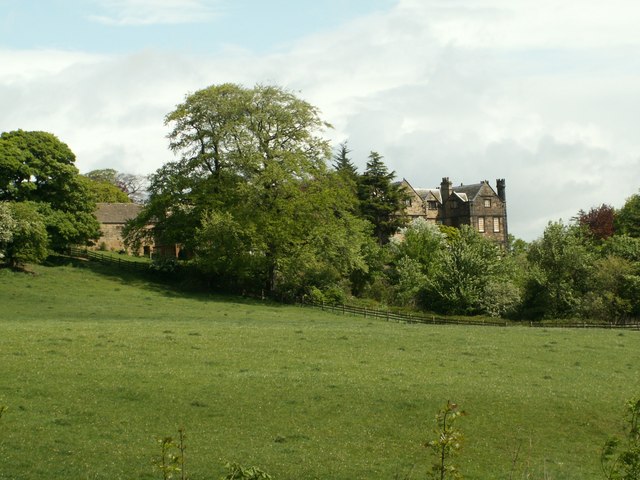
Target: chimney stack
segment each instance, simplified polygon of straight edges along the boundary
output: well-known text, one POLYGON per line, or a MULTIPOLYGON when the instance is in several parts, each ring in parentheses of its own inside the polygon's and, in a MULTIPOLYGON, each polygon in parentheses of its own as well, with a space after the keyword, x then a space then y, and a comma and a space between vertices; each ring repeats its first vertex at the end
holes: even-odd
POLYGON ((442 180, 440 187, 440 191, 442 200, 442 202, 444 205, 452 192, 452 183, 449 178, 450 177, 443 177, 442 180))
POLYGON ((506 203, 506 195, 505 190, 506 188, 505 179, 497 179, 496 181, 498 198, 499 197, 503 203, 506 203))

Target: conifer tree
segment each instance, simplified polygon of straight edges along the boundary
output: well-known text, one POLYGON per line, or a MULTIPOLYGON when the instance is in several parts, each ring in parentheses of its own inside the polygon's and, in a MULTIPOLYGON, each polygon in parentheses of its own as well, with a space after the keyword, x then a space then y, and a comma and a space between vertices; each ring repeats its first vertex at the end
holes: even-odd
POLYGON ((395 234, 399 228, 405 225, 404 211, 407 195, 400 185, 393 182, 395 175, 394 171, 389 172, 379 153, 372 151, 369 156, 365 171, 359 178, 358 192, 362 216, 374 225, 374 234, 380 245, 386 244, 391 236, 395 234))

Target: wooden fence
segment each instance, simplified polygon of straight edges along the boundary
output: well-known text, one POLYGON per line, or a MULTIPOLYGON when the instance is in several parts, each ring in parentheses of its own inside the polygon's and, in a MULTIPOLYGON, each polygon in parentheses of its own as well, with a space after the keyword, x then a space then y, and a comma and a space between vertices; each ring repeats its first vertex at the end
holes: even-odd
MULTIPOLYGON (((609 323, 550 321, 513 322, 502 320, 488 320, 484 319, 476 321, 429 315, 412 314, 393 312, 388 310, 367 308, 343 304, 320 303, 307 300, 302 300, 299 304, 306 307, 316 308, 335 313, 381 319, 392 322, 415 324, 485 326, 501 327, 516 326, 528 326, 534 328, 586 328, 640 330, 640 322, 609 323)), ((151 271, 151 263, 120 258, 104 253, 77 247, 71 247, 68 253, 72 256, 83 258, 105 264, 116 265, 127 269, 139 271, 151 271)))
POLYGON ((109 254, 78 247, 69 247, 69 255, 73 257, 85 258, 89 260, 104 264, 115 265, 129 270, 142 271, 149 271, 151 264, 147 262, 143 262, 134 260, 116 257, 109 254))
POLYGON ((343 304, 318 303, 306 300, 299 303, 303 306, 321 309, 329 312, 381 319, 394 322, 416 324, 453 325, 482 326, 504 327, 513 326, 528 326, 534 328, 587 328, 640 330, 640 323, 636 321, 631 323, 579 322, 571 322, 559 321, 555 322, 545 321, 517 321, 481 320, 476 321, 443 317, 432 315, 408 314, 392 312, 387 310, 366 308, 343 304))

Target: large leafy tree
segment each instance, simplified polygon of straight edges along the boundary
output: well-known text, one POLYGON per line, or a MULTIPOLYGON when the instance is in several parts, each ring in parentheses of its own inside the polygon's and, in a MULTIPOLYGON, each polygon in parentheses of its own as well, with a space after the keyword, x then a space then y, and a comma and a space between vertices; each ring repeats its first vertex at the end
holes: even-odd
POLYGON ((131 200, 127 194, 115 185, 107 181, 95 180, 85 176, 83 180, 94 202, 119 203, 131 203, 131 200))
POLYGON ((97 201, 126 203, 128 202, 143 203, 146 198, 148 185, 148 177, 144 175, 139 175, 120 172, 110 169, 103 169, 93 170, 83 175, 94 182, 93 187, 102 198, 112 198, 112 200, 99 200, 97 201), (116 189, 123 194, 115 192, 116 189))
POLYGON ((527 255, 531 270, 525 294, 525 315, 533 317, 564 317, 575 315, 579 308, 583 296, 588 290, 595 259, 594 254, 580 227, 575 225, 566 225, 561 222, 550 222, 546 228, 541 238, 531 243, 527 255))
POLYGON ((626 200, 625 205, 615 213, 615 224, 617 233, 624 234, 634 237, 640 237, 640 194, 634 194, 626 200))
POLYGON ((52 248, 58 249, 70 244, 81 244, 99 237, 99 225, 94 215, 95 203, 92 199, 86 184, 82 180, 75 165, 75 156, 68 146, 50 133, 37 131, 33 132, 19 130, 0 134, 0 201, 25 202, 34 202, 44 216, 52 248))
POLYGON ((143 226, 152 219, 156 224, 152 234, 166 242, 178 243, 195 253, 195 262, 217 278, 262 287, 271 292, 293 292, 311 278, 318 282, 332 282, 356 268, 364 268, 358 246, 365 240, 365 225, 348 211, 348 194, 336 186, 327 167, 330 151, 328 142, 319 135, 329 125, 321 120, 317 109, 284 89, 260 85, 249 89, 231 83, 209 87, 191 94, 166 117, 166 123, 173 128, 169 135, 171 149, 179 156, 178 160, 166 164, 151 177, 149 200, 140 217, 126 230, 130 240, 149 233, 143 226))
POLYGON ((382 156, 376 152, 372 151, 369 156, 365 171, 360 177, 358 187, 358 194, 360 201, 361 214, 364 218, 372 223, 374 227, 374 234, 380 245, 386 244, 391 236, 395 234, 405 223, 405 219, 403 215, 407 195, 400 185, 394 182, 395 172, 390 172, 382 160, 382 156))

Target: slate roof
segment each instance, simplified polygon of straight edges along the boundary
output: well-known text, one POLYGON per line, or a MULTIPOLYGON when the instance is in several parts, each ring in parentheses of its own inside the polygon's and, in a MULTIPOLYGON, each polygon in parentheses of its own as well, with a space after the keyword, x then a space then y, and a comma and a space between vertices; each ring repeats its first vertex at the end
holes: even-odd
POLYGON ((97 203, 96 217, 100 224, 123 224, 127 221, 137 216, 142 208, 142 205, 131 203, 97 203))
POLYGON ((419 188, 415 189, 415 191, 424 201, 428 200, 430 195, 434 198, 441 203, 442 200, 440 190, 438 189, 427 189, 419 188))
POLYGON ((458 195, 460 197, 466 196, 465 201, 472 200, 476 198, 480 191, 483 186, 486 185, 493 190, 488 182, 480 182, 482 183, 466 185, 453 186, 453 193, 458 195))

